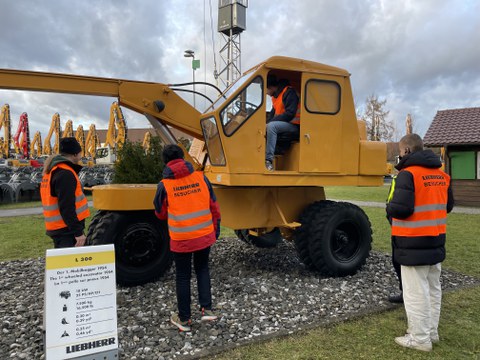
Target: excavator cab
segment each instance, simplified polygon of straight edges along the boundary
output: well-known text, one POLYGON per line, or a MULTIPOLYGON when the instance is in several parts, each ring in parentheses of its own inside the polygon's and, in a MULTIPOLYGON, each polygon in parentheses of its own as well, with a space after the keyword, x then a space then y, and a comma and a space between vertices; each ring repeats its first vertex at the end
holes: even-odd
POLYGON ((384 168, 384 144, 363 141, 357 122, 348 72, 342 69, 302 60, 279 57, 273 57, 247 72, 224 93, 212 106, 210 110, 200 121, 209 156, 210 164, 205 173, 213 183, 220 185, 264 185, 285 186, 298 184, 318 186, 338 184, 339 180, 346 185, 379 185, 381 180, 376 174, 384 168), (277 144, 283 140, 288 145, 276 151, 275 163, 275 171, 269 173, 265 168, 266 124, 266 114, 271 108, 271 103, 266 90, 266 79, 268 75, 274 75, 279 79, 286 79, 299 95, 300 103, 300 133, 298 138, 277 139, 277 144))

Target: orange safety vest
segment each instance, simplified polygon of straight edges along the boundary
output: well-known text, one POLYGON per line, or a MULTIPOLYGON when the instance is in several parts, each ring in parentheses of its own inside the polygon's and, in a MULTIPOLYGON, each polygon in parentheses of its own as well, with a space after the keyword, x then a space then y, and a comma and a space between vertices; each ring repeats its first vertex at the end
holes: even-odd
POLYGON ((448 200, 448 189, 450 182, 450 176, 438 169, 427 168, 419 166, 409 166, 408 171, 412 173, 414 181, 415 196, 414 211, 412 215, 405 219, 392 218, 392 236, 412 237, 425 236, 436 236, 446 233, 447 204, 448 200))
POLYGON ((168 222, 169 232, 171 240, 178 241, 194 239, 207 235, 214 232, 214 228, 210 208, 210 193, 202 172, 196 171, 185 177, 177 179, 163 179, 162 182, 164 184, 167 195, 168 213, 168 222))
MULTIPOLYGON (((283 102, 283 96, 288 89, 293 88, 290 86, 286 86, 282 91, 277 97, 272 96, 272 104, 275 111, 275 115, 280 115, 284 113, 285 112, 285 108, 283 102)), ((290 122, 290 123, 295 124, 300 124, 300 103, 299 101, 296 113, 294 117, 290 122)))
POLYGON ((58 197, 51 196, 51 177, 54 171, 58 168, 70 171, 74 174, 77 183, 75 191, 75 205, 77 217, 79 221, 83 220, 89 216, 90 214, 88 206, 88 201, 83 192, 81 183, 76 172, 69 166, 63 163, 54 166, 51 171, 43 176, 40 188, 40 193, 42 202, 45 225, 48 231, 56 230, 68 227, 61 216, 58 204, 58 197))

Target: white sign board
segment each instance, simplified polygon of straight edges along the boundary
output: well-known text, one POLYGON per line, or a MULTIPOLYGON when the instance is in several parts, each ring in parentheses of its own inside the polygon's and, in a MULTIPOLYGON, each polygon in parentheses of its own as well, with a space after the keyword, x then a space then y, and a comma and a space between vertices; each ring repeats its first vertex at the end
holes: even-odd
POLYGON ((99 246, 77 247, 47 250, 46 258, 44 324, 46 332, 45 339, 46 360, 67 359, 118 349, 115 267, 115 254, 113 245, 101 245, 99 246))

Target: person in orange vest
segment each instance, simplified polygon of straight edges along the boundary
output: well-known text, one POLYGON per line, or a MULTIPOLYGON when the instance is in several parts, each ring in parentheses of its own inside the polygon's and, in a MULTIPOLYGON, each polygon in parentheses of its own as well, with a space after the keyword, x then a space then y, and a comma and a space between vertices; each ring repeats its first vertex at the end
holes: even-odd
POLYGON ((85 219, 90 215, 87 198, 85 197, 78 175, 83 166, 77 165, 81 158, 81 147, 77 140, 73 137, 65 137, 60 140, 59 148, 60 154, 50 156, 44 163, 43 177, 40 187, 40 192, 46 229, 46 234, 53 239, 55 248, 61 248, 77 246, 84 246, 86 238, 84 234, 85 224, 85 219))
POLYGON ((198 295, 202 321, 209 321, 216 320, 217 316, 212 312, 212 305, 211 284, 209 270, 209 256, 211 247, 219 237, 220 231, 220 211, 211 184, 201 171, 194 171, 192 164, 184 160, 183 150, 177 145, 166 145, 162 154, 165 167, 163 171, 163 178, 158 185, 157 191, 154 199, 155 214, 159 219, 168 221, 170 240, 170 249, 173 254, 176 270, 176 289, 178 312, 171 316, 170 322, 181 331, 191 331, 191 291, 190 286, 192 262, 192 258, 197 279, 198 295))
POLYGON ((407 335, 395 338, 396 343, 405 347, 425 351, 432 351, 432 343, 439 342, 438 325, 440 316, 442 291, 440 281, 441 263, 445 258, 446 224, 447 215, 453 208, 454 202, 449 174, 442 172, 440 159, 430 150, 423 150, 423 140, 416 134, 410 134, 403 137, 399 143, 401 160, 396 167, 399 171, 396 180, 391 200, 387 205, 387 214, 391 219, 391 230, 395 249, 394 253, 395 259, 401 266, 401 278, 403 290, 403 297, 408 323, 407 335))
POLYGON ((297 137, 299 133, 300 116, 299 109, 299 98, 296 92, 288 83, 286 79, 277 80, 276 76, 272 75, 267 75, 267 94, 271 96, 272 102, 272 109, 267 117, 266 142, 266 169, 270 171, 274 170, 273 163, 278 134, 287 133, 297 137))

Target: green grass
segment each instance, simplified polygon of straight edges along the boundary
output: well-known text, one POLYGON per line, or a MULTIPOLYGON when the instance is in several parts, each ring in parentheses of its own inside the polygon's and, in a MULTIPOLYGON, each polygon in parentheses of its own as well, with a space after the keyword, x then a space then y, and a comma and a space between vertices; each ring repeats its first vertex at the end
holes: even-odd
MULTIPOLYGON (((7 261, 11 260, 32 258, 44 256, 46 249, 53 248, 53 240, 45 234, 45 228, 43 219, 43 215, 34 215, 32 216, 8 217, 0 217, 1 238, 0 245, 0 261, 7 261)), ((96 210, 90 207, 91 216, 86 219, 86 228, 87 228, 96 210)))
POLYGON ((380 202, 385 203, 388 193, 390 186, 388 185, 384 185, 379 187, 366 187, 334 186, 329 186, 325 187, 325 193, 327 199, 332 199, 341 200, 345 199, 363 201, 367 201, 380 202))

